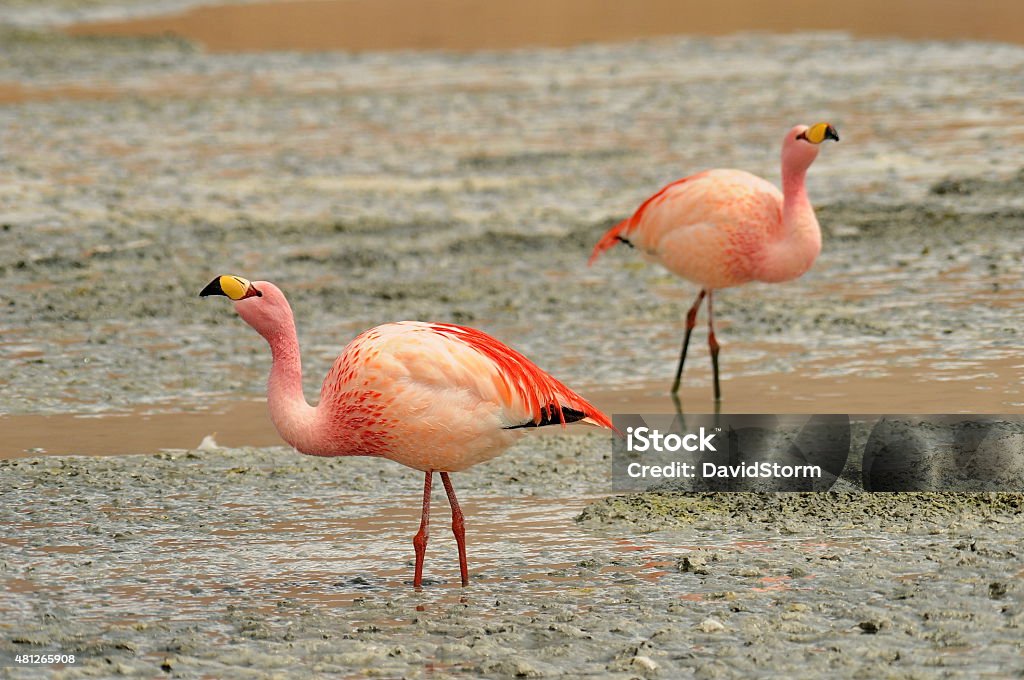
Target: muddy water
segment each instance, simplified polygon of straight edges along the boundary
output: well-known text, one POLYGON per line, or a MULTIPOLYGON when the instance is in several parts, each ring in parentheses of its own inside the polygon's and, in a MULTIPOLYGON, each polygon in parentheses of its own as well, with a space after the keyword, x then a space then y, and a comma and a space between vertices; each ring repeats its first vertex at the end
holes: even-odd
POLYGON ((454 50, 503 49, 527 46, 565 46, 679 34, 725 34, 740 31, 846 31, 865 36, 897 36, 914 39, 967 39, 1024 42, 1024 7, 1013 0, 991 0, 969 4, 954 0, 867 0, 839 8, 824 9, 816 0, 788 0, 772 3, 731 0, 719 2, 653 0, 625 3, 595 3, 590 0, 522 0, 512 3, 439 0, 294 0, 201 6, 173 15, 81 24, 68 29, 71 35, 114 36, 140 36, 172 33, 197 42, 212 52, 271 50, 334 50, 449 49, 454 50))
MULTIPOLYGON (((3 543, 42 570, 30 580, 8 580, 8 606, 27 595, 62 591, 64 605, 85 611, 82 621, 117 618, 126 625, 160 616, 178 622, 201 619, 215 603, 243 593, 267 599, 266 613, 273 612, 273 598, 287 598, 295 604, 358 609, 366 595, 404 592, 411 583, 411 537, 419 524, 419 495, 400 494, 386 498, 336 493, 327 498, 294 496, 272 507, 239 499, 220 504, 225 516, 205 524, 202 540, 174 525, 154 520, 190 500, 179 493, 150 505, 130 508, 127 521, 152 525, 145 542, 145 555, 128 555, 81 592, 67 582, 63 571, 110 550, 106 537, 83 535, 73 523, 23 522, 10 527, 12 536, 3 543), (111 602, 91 614, 87 605, 95 588, 107 593, 111 602), (181 554, 186 554, 199 565, 182 578, 181 554), (160 601, 156 611, 145 604, 160 601)), ((654 582, 676 570, 675 558, 681 550, 717 550, 752 553, 770 552, 778 539, 734 540, 724 536, 684 546, 664 535, 595 537, 593 531, 578 527, 574 520, 593 498, 508 497, 473 500, 461 503, 469 524, 470 577, 473 584, 488 592, 514 577, 525 597, 518 614, 528 612, 535 597, 574 586, 573 568, 594 558, 598 544, 603 564, 590 577, 588 588, 607 588, 624 579, 654 582)), ((447 504, 441 492, 434 496, 424 585, 431 590, 424 602, 438 605, 466 593, 458 586, 458 563, 447 504)), ((807 555, 826 554, 841 546, 840 542, 802 537, 788 541, 789 547, 807 555)), ((784 579, 765 577, 750 584, 757 591, 787 589, 784 579)), ((98 513, 116 513, 116 505, 96 506, 98 513)), ((682 593, 681 597, 693 601, 706 595, 682 593)), ((396 612, 396 618, 416 616, 409 610, 396 612)))
POLYGON ((58 87, 35 87, 25 86, 18 83, 8 83, 0 82, 0 105, 33 101, 74 100, 93 100, 110 98, 116 94, 114 90, 108 88, 77 85, 65 85, 58 87))
MULTIPOLYGON (((57 597, 66 606, 82 612, 83 621, 100 618, 129 624, 157 616, 176 621, 201 619, 213 603, 243 593, 290 600, 303 605, 348 606, 371 592, 404 592, 409 580, 410 538, 418 526, 421 475, 387 463, 363 459, 354 466, 323 463, 280 450, 268 458, 265 454, 177 453, 142 460, 147 478, 163 467, 167 490, 147 499, 109 489, 79 497, 84 504, 56 521, 46 519, 47 493, 29 495, 4 540, 5 548, 41 570, 31 580, 10 579, 0 606, 13 608, 28 595, 57 597), (149 527, 141 544, 129 534, 120 538, 122 556, 82 589, 68 579, 70 573, 112 554, 111 533, 93 533, 82 520, 91 514, 130 527, 149 527), (227 486, 178 486, 176 479, 195 479, 196 464, 205 469, 212 465, 227 486), (311 465, 323 469, 314 495, 296 485, 295 472, 311 465), (198 541, 192 525, 178 521, 213 502, 218 511, 203 521, 202 537, 198 541), (272 498, 252 495, 267 476, 284 481, 272 498), (108 602, 102 607, 89 606, 96 592, 106 592, 108 602), (193 566, 183 580, 181 556, 187 553, 193 566), (377 491, 352 493, 352 487, 375 487, 377 491)), ((587 558, 593 546, 593 535, 575 528, 573 519, 591 499, 579 495, 580 482, 569 482, 570 495, 544 499, 533 496, 474 497, 464 492, 462 506, 471 523, 471 577, 476 584, 499 584, 513 576, 535 594, 557 589, 569 579, 558 572, 587 558)), ((432 535, 426 570, 427 585, 456 594, 458 567, 445 494, 435 489, 432 519, 432 535)), ((667 546, 656 541, 616 540, 607 542, 610 553, 645 551, 649 558, 639 567, 610 565, 596 574, 596 581, 610 584, 621 577, 657 579, 665 564, 667 546)), ((600 475, 596 470, 580 475, 585 482, 600 475)), ((112 459, 113 470, 124 466, 112 459)))
MULTIPOLYGON (((811 361, 788 372, 761 374, 755 365, 746 373, 742 361, 728 369, 728 397, 720 406, 722 413, 842 413, 846 414, 909 413, 1019 413, 1024 407, 1024 360, 1012 352, 998 359, 951 359, 913 363, 905 361, 907 349, 865 352, 860 360, 847 356, 840 371, 830 359, 811 361)), ((209 434, 220 447, 273 446, 283 444, 268 417, 265 401, 255 398, 232 403, 215 401, 199 409, 171 403, 114 413, 0 416, 0 458, 45 455, 110 455, 148 453, 163 449, 193 449, 209 434)), ((582 390, 586 397, 606 413, 673 413, 677 407, 668 394, 666 381, 582 390)), ((715 408, 710 392, 710 369, 704 364, 707 357, 697 352, 680 395, 681 407, 688 412, 712 412, 715 408)), ((536 435, 555 435, 562 431, 553 427, 540 430, 536 435)), ((785 346, 759 346, 760 351, 784 351, 785 346)), ((738 354, 752 351, 753 347, 741 345, 732 349, 738 354)))
MULTIPOLYGON (((283 507, 233 498, 221 504, 224 516, 207 523, 203 541, 171 524, 160 523, 151 529, 144 554, 123 560, 82 593, 59 585, 41 588, 67 592, 66 604, 84 610, 93 587, 108 593, 112 602, 95 615, 129 621, 149 618, 159 612, 147 611, 146 602, 161 601, 160 613, 174 620, 195 619, 207 611, 214 600, 242 591, 292 599, 301 604, 346 606, 369 591, 402 591, 410 582, 411 537, 419 525, 419 496, 400 494, 386 499, 335 493, 326 498, 291 496, 283 507), (177 564, 184 552, 200 564, 184 582, 177 564), (240 574, 235 567, 243 562, 253 567, 240 574)), ((565 581, 554 573, 585 558, 592 539, 575 530, 573 521, 588 499, 505 498, 462 502, 467 517, 472 518, 471 579, 478 584, 498 582, 498 572, 513 570, 535 592, 553 588, 565 581)), ((57 584, 62 582, 62 561, 80 561, 110 550, 106 538, 84 535, 71 523, 30 523, 10 527, 21 538, 4 541, 24 559, 39 561, 57 584)), ((458 593, 458 562, 444 493, 434 497, 430 551, 425 570, 426 584, 458 593)), ((158 515, 182 506, 191 499, 176 496, 130 510, 128 520, 136 525, 152 524, 158 515)), ((19 581, 7 584, 16 598, 39 588, 19 581)), ((612 541, 611 550, 636 550, 637 546, 612 541)), ((97 506, 99 513, 116 513, 115 506, 97 506)), ((611 569, 601 579, 614 580, 617 570, 611 569)), ((653 578, 657 571, 653 563, 647 573, 653 578)))
POLYGON ((171 448, 195 448, 209 435, 218 445, 231 447, 246 446, 274 446, 282 443, 268 417, 265 401, 243 401, 238 403, 208 405, 201 409, 191 409, 177 405, 165 405, 160 408, 139 408, 131 411, 97 414, 73 414, 0 416, 0 457, 15 457, 21 455, 115 455, 151 452, 171 448))

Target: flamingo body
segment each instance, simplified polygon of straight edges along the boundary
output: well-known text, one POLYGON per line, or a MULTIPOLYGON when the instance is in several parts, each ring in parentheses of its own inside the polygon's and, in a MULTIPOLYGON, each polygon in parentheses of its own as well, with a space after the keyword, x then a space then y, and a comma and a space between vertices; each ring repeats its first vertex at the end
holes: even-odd
POLYGON ((453 529, 458 545, 463 586, 468 583, 463 516, 449 475, 501 454, 529 428, 580 421, 612 429, 608 416, 514 350, 481 331, 451 324, 408 321, 384 324, 365 331, 347 345, 326 376, 317 406, 308 405, 303 394, 301 361, 293 313, 283 293, 272 283, 224 275, 213 280, 200 295, 224 295, 234 300, 237 313, 268 341, 273 359, 268 385, 268 405, 271 419, 284 440, 302 453, 320 456, 382 456, 425 473, 423 507, 420 529, 413 541, 416 551, 415 587, 420 587, 427 540, 432 476, 439 471, 452 509, 453 529))
POLYGON ((362 333, 345 348, 325 378, 317 411, 318 439, 308 452, 318 455, 380 455, 417 470, 456 472, 499 455, 520 437, 527 426, 565 420, 565 411, 584 413, 592 422, 611 425, 598 410, 516 351, 480 331, 455 325, 406 321, 378 326, 362 333))
POLYGON ((589 260, 591 264, 604 252, 621 242, 636 247, 646 259, 663 265, 669 272, 700 285, 700 294, 687 315, 687 331, 672 393, 677 392, 689 338, 701 302, 707 295, 709 311, 709 337, 715 377, 716 401, 720 396, 717 365, 718 347, 712 324, 712 297, 714 290, 736 286, 755 281, 777 283, 795 279, 810 269, 821 250, 821 231, 805 189, 805 174, 818 152, 818 144, 827 139, 839 140, 836 131, 825 122, 811 127, 797 125, 784 136, 782 151, 783 191, 763 179, 745 171, 730 169, 708 170, 671 183, 643 202, 633 215, 612 227, 596 244, 589 260))

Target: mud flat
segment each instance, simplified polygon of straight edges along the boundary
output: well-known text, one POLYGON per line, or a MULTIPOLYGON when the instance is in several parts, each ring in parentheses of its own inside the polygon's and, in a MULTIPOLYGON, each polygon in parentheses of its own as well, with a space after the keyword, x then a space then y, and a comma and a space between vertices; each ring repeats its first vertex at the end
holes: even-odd
POLYGON ((831 494, 653 494, 589 501, 607 492, 610 445, 604 435, 585 433, 527 439, 507 455, 454 478, 468 516, 472 586, 457 588, 457 562, 442 495, 436 496, 424 591, 411 589, 411 534, 416 530, 419 475, 380 460, 315 460, 284 449, 173 451, 150 456, 37 458, 0 462, 3 534, 0 652, 73 652, 80 662, 54 674, 17 668, 10 677, 170 676, 175 677, 307 677, 312 672, 387 677, 580 677, 773 677, 825 669, 839 677, 928 675, 1011 676, 1022 671, 1024 498, 1019 495, 831 494))
MULTIPOLYGON (((5 311, 0 343, 0 412, 13 414, 105 412, 178 402, 195 404, 259 396, 267 372, 267 351, 224 305, 195 295, 216 274, 230 272, 280 283, 296 308, 310 394, 345 341, 382 321, 412 318, 469 323, 497 334, 570 383, 590 390, 646 386, 672 375, 690 288, 624 250, 587 269, 585 259, 599 234, 657 187, 687 172, 711 166, 743 167, 776 179, 779 136, 794 121, 828 118, 844 138, 826 149, 808 177, 825 231, 825 249, 813 271, 796 283, 724 291, 719 302, 727 410, 731 393, 743 410, 758 411, 779 400, 771 378, 810 404, 877 401, 876 411, 914 411, 912 392, 941 398, 954 410, 1018 411, 1024 402, 1015 309, 1024 302, 1020 273, 1024 152, 1019 78, 1024 49, 1008 45, 860 40, 833 34, 676 39, 568 49, 472 54, 207 54, 177 39, 98 39, 6 28, 0 80, 13 88, 0 109, 0 307, 5 311), (753 375, 766 382, 731 387, 753 375)), ((699 337, 684 399, 691 410, 710 409, 709 363, 699 337)))

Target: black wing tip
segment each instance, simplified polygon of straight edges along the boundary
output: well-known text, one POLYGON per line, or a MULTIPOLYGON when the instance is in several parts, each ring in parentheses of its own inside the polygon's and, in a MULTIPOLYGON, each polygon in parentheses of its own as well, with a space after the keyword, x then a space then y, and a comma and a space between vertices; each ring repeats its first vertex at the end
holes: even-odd
POLYGON ((569 407, 561 407, 562 419, 558 418, 559 407, 553 404, 541 409, 541 420, 538 422, 531 420, 519 425, 509 426, 502 429, 516 429, 542 427, 550 425, 557 425, 573 423, 584 419, 588 417, 586 413, 569 407))

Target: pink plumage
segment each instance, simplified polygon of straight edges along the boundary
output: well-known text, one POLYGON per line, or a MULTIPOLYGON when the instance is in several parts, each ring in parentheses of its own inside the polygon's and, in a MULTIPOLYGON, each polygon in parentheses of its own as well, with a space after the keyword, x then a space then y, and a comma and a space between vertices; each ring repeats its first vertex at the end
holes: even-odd
POLYGON ((354 339, 335 362, 323 385, 318 415, 317 440, 304 443, 300 450, 317 455, 380 455, 416 469, 456 472, 502 453, 527 427, 566 422, 566 410, 581 415, 578 419, 610 428, 611 423, 598 409, 517 352, 482 331, 449 324, 406 321, 374 327, 354 339))
POLYGON ((588 261, 588 266, 593 264, 601 254, 622 242, 629 242, 627 237, 641 224, 644 218, 648 213, 648 208, 658 206, 668 198, 677 186, 700 177, 706 173, 699 174, 677 180, 664 187, 644 201, 630 217, 618 223, 609 230, 596 244, 588 261))
POLYGON ((271 419, 284 440, 303 453, 321 456, 367 455, 384 457, 426 473, 422 527, 414 542, 417 550, 416 586, 421 585, 432 474, 440 471, 453 511, 453 526, 460 549, 460 565, 464 584, 468 581, 461 513, 448 475, 500 455, 529 428, 578 421, 609 428, 613 425, 606 415, 518 352, 481 331, 451 324, 408 321, 384 324, 365 331, 347 345, 326 376, 317 406, 308 405, 303 394, 300 353, 292 311, 283 293, 272 282, 249 282, 238 277, 217 277, 200 295, 223 294, 233 299, 239 315, 266 339, 274 356, 268 386, 268 403, 271 419))
POLYGON ((835 129, 823 122, 809 128, 800 124, 785 135, 782 151, 782 192, 765 180, 742 170, 719 169, 702 172, 669 184, 642 203, 632 216, 612 227, 596 244, 589 260, 591 265, 600 255, 621 242, 634 246, 647 259, 660 264, 671 272, 700 286, 700 293, 687 315, 687 327, 672 394, 678 391, 689 340, 702 299, 708 297, 709 341, 712 356, 716 402, 720 397, 718 370, 718 346, 713 327, 712 291, 755 281, 777 283, 798 278, 810 268, 821 250, 821 230, 806 192, 805 175, 819 150, 818 144, 826 139, 839 140, 835 129))

